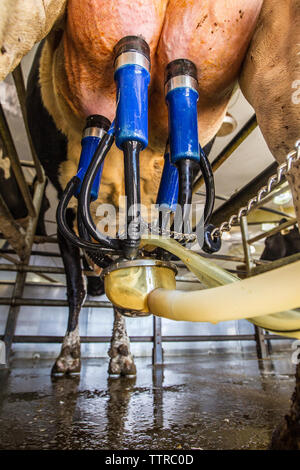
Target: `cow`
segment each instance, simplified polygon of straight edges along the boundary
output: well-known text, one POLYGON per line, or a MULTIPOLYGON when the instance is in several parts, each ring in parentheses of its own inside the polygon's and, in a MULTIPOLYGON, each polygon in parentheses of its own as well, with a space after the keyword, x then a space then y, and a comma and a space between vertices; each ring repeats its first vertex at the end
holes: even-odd
MULTIPOLYGON (((300 252, 300 236, 299 231, 296 225, 286 233, 276 232, 278 233, 268 236, 265 240, 265 247, 261 255, 260 259, 268 261, 274 261, 300 252)), ((280 225, 288 220, 284 218, 279 221, 280 225)))
MULTIPOLYGON (((150 45, 151 71, 149 121, 149 147, 141 153, 141 187, 143 204, 154 202, 160 178, 165 144, 168 136, 167 111, 164 101, 163 76, 166 65, 174 59, 185 58, 194 62, 198 70, 199 88, 198 118, 199 138, 202 148, 213 139, 221 125, 230 99, 237 83, 248 101, 254 108, 261 131, 275 159, 281 164, 299 136, 300 122, 299 108, 300 100, 300 63, 299 58, 300 0, 258 0, 215 1, 147 0, 132 2, 125 0, 68 0, 66 7, 66 15, 62 14, 65 1, 56 1, 57 15, 55 23, 52 7, 52 30, 38 50, 28 84, 28 118, 34 143, 45 170, 59 194, 76 171, 80 153, 80 141, 85 119, 88 115, 100 113, 113 120, 116 107, 113 74, 113 48, 120 39, 128 35, 141 36, 150 45), (59 153, 48 153, 54 142, 61 147, 59 153)), ((66 271, 70 307, 68 327, 60 355, 54 366, 54 372, 71 373, 80 369, 78 319, 80 309, 85 297, 85 287, 77 248, 68 244, 66 240, 59 239, 66 271), (77 268, 68 273, 70 259, 77 268)), ((108 201, 116 204, 123 189, 122 153, 114 146, 107 156, 103 172, 99 202, 108 201)), ((291 185, 298 222, 300 221, 300 171, 298 163, 289 171, 288 178, 291 185)), ((121 362, 119 347, 115 353, 118 373, 127 373, 133 362, 126 339, 121 362)), ((300 384, 300 364, 296 371, 297 386, 291 414, 292 423, 299 422, 300 384)), ((15 55, 4 44, 0 53, 15 55)), ((68 211, 69 225, 73 226, 74 212, 68 211)), ((124 323, 120 316, 122 335, 126 336, 124 323)), ((299 437, 293 437, 293 446, 299 445, 299 437)), ((41 36, 40 29, 35 39, 30 39, 33 43, 41 36)), ((12 59, 6 71, 11 67, 12 59)))
MULTIPOLYGON (((149 94, 149 145, 140 155, 142 203, 148 206, 154 203, 158 188, 162 169, 164 149, 168 135, 167 108, 164 101, 163 77, 166 64, 177 58, 186 58, 194 62, 201 74, 199 98, 198 126, 200 143, 205 147, 215 136, 223 121, 229 101, 237 81, 238 75, 262 5, 262 1, 256 1, 249 5, 244 1, 239 1, 240 8, 218 4, 191 2, 188 8, 183 1, 149 0, 134 4, 125 0, 120 2, 102 1, 69 0, 67 4, 67 14, 52 30, 45 41, 39 46, 28 81, 27 90, 27 109, 28 121, 34 145, 48 177, 57 190, 59 198, 69 179, 76 174, 80 152, 80 144, 86 117, 95 114, 101 114, 113 121, 116 105, 113 72, 113 48, 119 40, 128 35, 142 36, 150 46, 151 69, 151 80, 149 94), (230 43, 231 47, 224 46, 222 35, 230 43), (181 31, 182 40, 178 42, 178 31, 181 31), (210 65, 209 55, 216 65, 210 65), (201 47, 206 37, 207 46, 201 47)), ((78 317, 86 292, 79 256, 79 250, 58 234, 58 239, 66 271, 69 306, 69 318, 67 330, 60 354, 52 370, 55 374, 78 372, 80 368, 80 342, 78 328, 78 317)), ((118 205, 119 197, 124 192, 123 155, 114 145, 106 158, 101 181, 101 192, 97 202, 109 202, 118 205)), ((125 339, 112 355, 109 371, 114 373, 133 374, 134 367, 123 317, 115 310, 114 331, 121 329, 125 339)), ((87 288, 89 294, 103 294, 102 281, 89 278, 87 288)), ((75 217, 73 207, 68 210, 68 223, 72 229, 75 217)))

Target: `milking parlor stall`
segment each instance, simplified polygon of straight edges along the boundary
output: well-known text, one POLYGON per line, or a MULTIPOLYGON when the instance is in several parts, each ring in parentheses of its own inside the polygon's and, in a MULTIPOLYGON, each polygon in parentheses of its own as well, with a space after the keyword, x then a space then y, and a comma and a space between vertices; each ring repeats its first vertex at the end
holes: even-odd
POLYGON ((300 450, 300 41, 300 0, 207 1, 151 0, 131 2, 127 0, 1 0, 0 7, 0 450, 161 450, 173 452, 209 450, 300 450))

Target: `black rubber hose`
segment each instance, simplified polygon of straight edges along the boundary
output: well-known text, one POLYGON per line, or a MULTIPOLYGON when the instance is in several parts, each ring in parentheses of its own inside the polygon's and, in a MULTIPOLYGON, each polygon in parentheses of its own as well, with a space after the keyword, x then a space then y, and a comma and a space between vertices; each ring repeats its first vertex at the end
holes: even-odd
POLYGON ((183 227, 187 227, 187 231, 191 230, 190 229, 189 218, 192 200, 192 190, 195 172, 199 169, 199 164, 195 160, 189 159, 182 159, 177 162, 179 181, 178 203, 181 208, 183 227))
POLYGON ((81 216, 80 211, 77 211, 77 225, 79 237, 84 240, 90 242, 91 240, 91 238, 82 220, 81 216))
POLYGON ((204 225, 207 225, 211 217, 214 208, 215 196, 215 188, 214 177, 211 165, 206 155, 203 151, 200 151, 200 167, 203 177, 205 183, 206 193, 206 198, 204 212, 204 225))
POLYGON ((77 188, 81 183, 80 179, 75 176, 70 180, 65 189, 59 202, 57 209, 56 216, 58 228, 62 236, 64 237, 73 244, 85 250, 96 252, 103 255, 112 254, 118 254, 115 250, 104 248, 97 244, 87 241, 81 240, 69 227, 66 220, 66 210, 70 200, 74 194, 77 188))
MULTIPOLYGON (((102 268, 104 268, 108 266, 112 263, 112 259, 108 256, 103 254, 100 250, 96 251, 84 250, 85 252, 92 261, 98 266, 102 268)), ((77 224, 79 236, 82 239, 89 242, 91 241, 91 237, 90 237, 82 220, 79 212, 77 210, 77 224)))
POLYGON ((141 236, 141 229, 140 225, 141 223, 140 204, 141 200, 140 191, 140 178, 139 159, 139 155, 142 149, 142 144, 137 141, 128 141, 123 144, 124 164, 125 188, 125 194, 127 198, 127 238, 123 242, 124 254, 126 258, 133 259, 137 254, 139 248, 141 236), (132 211, 128 214, 129 209, 132 211))
POLYGON ((114 138, 111 134, 106 134, 101 140, 99 145, 96 150, 82 183, 82 187, 79 199, 78 209, 80 212, 80 216, 89 234, 102 245, 112 249, 117 250, 120 248, 120 241, 116 239, 113 239, 101 233, 97 230, 92 218, 90 210, 90 196, 93 183, 96 176, 103 162, 106 155, 112 146, 114 138))

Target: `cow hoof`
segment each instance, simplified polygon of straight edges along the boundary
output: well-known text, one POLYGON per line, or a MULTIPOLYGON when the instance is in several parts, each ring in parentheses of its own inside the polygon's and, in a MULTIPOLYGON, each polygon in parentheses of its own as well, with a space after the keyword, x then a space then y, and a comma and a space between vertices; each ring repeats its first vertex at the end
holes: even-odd
POLYGON ((109 364, 109 368, 108 371, 109 375, 114 376, 116 375, 121 376, 135 376, 136 374, 136 367, 134 363, 133 357, 129 357, 125 358, 124 356, 120 358, 116 357, 112 358, 109 364))
POLYGON ((64 374, 62 375, 80 373, 81 367, 80 351, 80 347, 75 348, 71 350, 72 349, 68 348, 63 348, 60 354, 52 368, 51 375, 64 374))
POLYGON ((87 294, 94 297, 103 295, 104 293, 104 282, 100 279, 97 277, 88 277, 87 286, 87 294))
POLYGON ((294 421, 286 414, 284 422, 279 425, 273 433, 270 448, 270 450, 300 450, 300 419, 294 421))

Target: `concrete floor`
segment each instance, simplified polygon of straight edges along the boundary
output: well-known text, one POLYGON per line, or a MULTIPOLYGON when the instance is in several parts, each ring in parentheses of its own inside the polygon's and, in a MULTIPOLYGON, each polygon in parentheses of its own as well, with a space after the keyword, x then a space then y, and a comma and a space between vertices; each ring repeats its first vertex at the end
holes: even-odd
POLYGON ((51 361, 14 360, 11 372, 0 371, 0 449, 209 449, 267 449, 272 432, 289 408, 289 400, 294 387, 294 367, 290 359, 288 351, 265 361, 257 361, 255 355, 204 355, 176 358, 166 358, 166 364, 161 368, 153 369, 149 358, 138 358, 136 362, 138 374, 136 378, 109 378, 107 374, 107 359, 84 359, 80 376, 50 379, 51 361))

